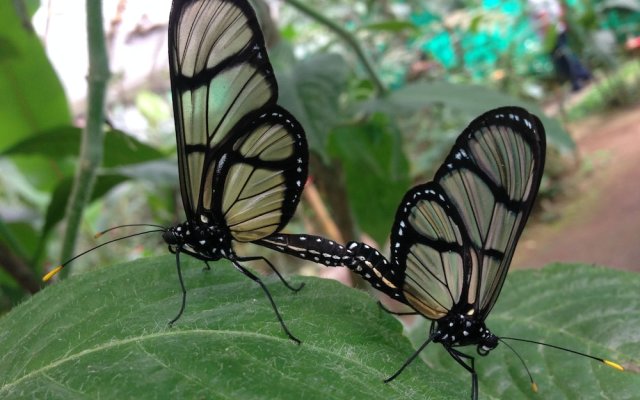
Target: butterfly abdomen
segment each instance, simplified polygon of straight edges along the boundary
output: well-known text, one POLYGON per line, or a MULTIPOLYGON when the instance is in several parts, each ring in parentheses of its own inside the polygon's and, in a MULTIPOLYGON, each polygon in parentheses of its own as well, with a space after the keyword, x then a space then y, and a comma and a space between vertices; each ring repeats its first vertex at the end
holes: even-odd
POLYGON ((359 242, 349 242, 346 247, 351 254, 351 258, 350 263, 345 265, 368 281, 372 286, 393 298, 404 302, 402 292, 401 284, 403 277, 399 272, 395 265, 390 262, 378 251, 374 248, 366 244, 359 242))
POLYGON ((300 258, 309 260, 330 267, 334 267, 346 265, 351 261, 352 257, 345 247, 337 242, 313 235, 275 234, 256 242, 256 243, 274 250, 300 258))

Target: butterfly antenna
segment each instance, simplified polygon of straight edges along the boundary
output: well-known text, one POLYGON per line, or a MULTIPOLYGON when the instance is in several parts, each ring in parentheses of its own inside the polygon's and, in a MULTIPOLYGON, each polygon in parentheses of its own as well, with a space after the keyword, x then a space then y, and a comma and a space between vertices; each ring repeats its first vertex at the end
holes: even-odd
MULTIPOLYGON (((528 375, 530 380, 531 388, 534 393, 538 393, 538 387, 533 378, 531 373, 524 360, 518 352, 510 345, 506 342, 502 340, 503 338, 497 338, 501 342, 515 354, 522 364, 528 375)), ((509 338, 504 338, 505 339, 511 339, 509 338)))
POLYGON ((605 359, 597 357, 584 353, 558 346, 546 343, 539 342, 525 339, 509 337, 501 337, 500 339, 510 340, 523 342, 545 346, 556 349, 565 351, 571 353, 589 358, 600 362, 610 367, 620 371, 624 371, 624 368, 619 364, 610 360, 605 359))
POLYGON ((166 229, 166 227, 160 225, 152 224, 125 224, 123 225, 115 226, 104 230, 97 233, 94 236, 96 239, 109 232, 120 228, 129 227, 150 227, 162 229, 166 229))
MULTIPOLYGON (((43 282, 47 282, 54 276, 59 273, 62 269, 76 259, 88 253, 101 247, 117 241, 125 239, 150 233, 159 232, 164 232, 166 228, 160 227, 163 229, 155 229, 124 236, 107 241, 78 254, 69 259, 63 263, 54 268, 42 277, 43 282)), ((142 225, 122 225, 125 226, 144 226, 142 225)), ((106 231, 108 231, 116 228, 112 228, 106 231)), ((156 226, 154 225, 146 225, 149 226, 156 226)), ((97 234, 96 237, 100 237, 97 234)), ((104 231, 100 233, 107 232, 104 231)))

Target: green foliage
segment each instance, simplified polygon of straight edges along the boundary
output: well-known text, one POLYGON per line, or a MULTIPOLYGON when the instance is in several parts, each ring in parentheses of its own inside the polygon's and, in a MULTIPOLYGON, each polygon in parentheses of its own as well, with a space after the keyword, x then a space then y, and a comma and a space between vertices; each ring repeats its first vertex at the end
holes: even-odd
MULTIPOLYGON (((286 337, 260 288, 225 262, 214 263, 211 271, 202 271, 202 263, 185 256, 182 260, 188 292, 186 311, 172 329, 167 324, 179 307, 181 297, 172 255, 139 260, 76 276, 45 290, 4 316, 0 324, 0 397, 7 399, 30 397, 65 398, 125 397, 148 398, 161 397, 271 399, 299 398, 446 399, 467 397, 471 384, 468 373, 451 361, 439 345, 430 345, 425 354, 429 366, 415 360, 391 385, 382 383, 413 351, 401 332, 400 324, 377 307, 373 298, 332 281, 310 278, 294 278, 307 284, 299 293, 290 292, 276 279, 264 278, 290 330, 304 342, 299 347, 286 337)), ((640 283, 639 275, 584 266, 557 266, 539 271, 514 271, 488 324, 498 334, 538 339, 610 357, 630 366, 640 357, 636 328, 640 322, 640 303, 634 291, 640 283)), ((635 372, 620 373, 583 358, 526 344, 515 344, 539 382, 541 398, 633 398, 640 390, 640 381, 635 372)), ((531 398, 526 376, 516 357, 502 344, 487 357, 479 360, 481 398, 531 398)), ((427 330, 419 329, 422 338, 427 330)))
POLYGON ((331 128, 340 122, 341 114, 339 99, 341 94, 345 91, 347 82, 348 68, 341 56, 330 53, 318 53, 292 65, 278 73, 281 104, 291 112, 299 121, 303 125, 311 151, 325 157, 327 144, 327 138, 331 128))
MULTIPOLYGON (((69 198, 73 181, 73 177, 67 177, 60 182, 52 194, 51 200, 47 209, 45 221, 42 232, 43 241, 57 223, 62 220, 69 198)), ((116 175, 102 175, 97 177, 92 196, 92 200, 98 199, 105 195, 110 190, 117 185, 127 180, 126 176, 116 175)))
POLYGON ((21 24, 24 16, 18 15, 14 6, 15 2, 5 1, 0 3, 0 94, 0 118, 4 134, 0 135, 0 151, 20 140, 42 131, 70 124, 70 116, 64 92, 48 60, 38 37, 26 24, 21 24))
POLYGON ((288 326, 304 343, 299 347, 285 336, 261 288, 224 262, 214 263, 212 271, 203 271, 201 262, 185 256, 182 261, 188 293, 186 311, 172 329, 166 325, 179 309, 181 295, 175 273, 174 256, 144 259, 73 277, 44 291, 15 309, 2 320, 0 331, 0 397, 7 399, 29 397, 65 398, 120 397, 153 398, 157 397, 271 399, 298 398, 317 399, 338 398, 405 399, 424 398, 445 399, 455 396, 456 385, 442 381, 446 373, 432 373, 424 364, 403 375, 403 381, 386 386, 380 381, 411 352, 410 344, 402 337, 400 324, 382 312, 368 296, 332 281, 304 277, 307 286, 298 293, 292 293, 276 280, 264 278, 288 326))
MULTIPOLYGON (((2 129, 0 136, 0 153, 22 140, 28 140, 41 132, 71 125, 71 118, 64 92, 37 36, 31 28, 29 21, 33 3, 28 4, 7 1, 0 3, 0 94, 0 125, 2 129)), ((2 213, 0 223, 0 244, 3 256, 0 260, 0 265, 6 268, 10 263, 22 270, 4 271, 0 276, 0 310, 4 311, 23 297, 27 288, 38 287, 34 277, 27 276, 37 247, 38 239, 36 223, 41 219, 39 212, 48 199, 42 192, 53 188, 60 172, 73 172, 73 166, 58 158, 47 160, 38 156, 13 156, 11 161, 3 159, 0 195, 2 213), (31 279, 30 284, 20 283, 14 278, 17 274, 31 279)))
MULTIPOLYGON (((101 200, 111 189, 132 178, 153 179, 160 171, 155 164, 151 171, 145 169, 143 174, 135 172, 139 169, 144 168, 145 162, 161 159, 165 157, 163 153, 152 147, 143 143, 120 131, 113 130, 106 132, 104 146, 105 153, 104 172, 98 176, 90 201, 101 200)), ((30 157, 31 163, 35 160, 41 162, 53 162, 75 157, 79 152, 81 137, 81 129, 70 126, 64 126, 37 133, 18 142, 3 151, 0 155, 11 157, 30 157)), ((71 169, 67 176, 61 179, 57 178, 48 184, 54 184, 44 216, 44 222, 38 236, 38 244, 31 252, 19 251, 24 256, 30 254, 27 259, 36 274, 40 274, 41 269, 39 264, 50 232, 64 217, 71 191, 73 178, 71 169)), ((21 242, 12 226, 7 226, 5 233, 5 240, 14 242, 11 246, 16 249, 16 244, 21 242)))
MULTIPOLYGON (((62 126, 41 133, 39 132, 17 143, 0 153, 0 156, 27 155, 37 155, 53 159, 61 159, 65 157, 75 157, 79 153, 82 132, 80 128, 69 126, 62 126)), ((109 168, 139 163, 164 158, 164 154, 153 147, 141 142, 119 130, 110 130, 105 133, 104 149, 105 153, 103 167, 109 168)))
POLYGON ((340 162, 345 173, 347 192, 352 209, 357 221, 360 221, 360 228, 369 234, 379 243, 384 243, 388 237, 396 210, 403 195, 410 184, 408 162, 402 148, 400 133, 390 122, 387 116, 379 114, 365 122, 339 127, 332 132, 329 145, 330 154, 340 162))
POLYGON ((363 25, 360 29, 363 30, 368 30, 376 32, 388 32, 396 34, 406 31, 415 31, 419 28, 417 26, 409 21, 393 20, 390 20, 381 22, 363 25))
MULTIPOLYGON (((618 362, 629 370, 621 373, 590 359, 565 352, 532 344, 507 341, 523 357, 539 388, 538 397, 546 399, 566 398, 595 399, 605 398, 634 399, 640 391, 640 379, 637 371, 640 354, 640 341, 636 327, 640 325, 640 300, 636 292, 640 284, 640 275, 585 265, 553 265, 540 270, 513 271, 509 274, 500 297, 487 322, 488 328, 496 335, 528 339, 561 346, 618 362)), ((533 398, 526 373, 519 360, 503 343, 485 358, 476 356, 476 367, 479 371, 480 391, 487 397, 499 399, 533 398)), ((456 371, 465 378, 467 373, 439 346, 429 345, 421 356, 433 370, 456 371)), ((410 334, 415 345, 422 344, 429 325, 425 323, 417 326, 410 334)), ((476 353, 469 348, 468 354, 476 353)))
POLYGON ((490 109, 508 105, 521 106, 540 117, 545 127, 549 146, 557 149, 562 152, 574 151, 575 144, 569 135, 556 119, 546 117, 540 107, 533 103, 478 85, 455 84, 444 82, 420 82, 407 85, 393 92, 387 98, 374 99, 363 105, 364 110, 371 112, 376 111, 384 111, 392 115, 407 114, 438 105, 444 106, 470 116, 470 119, 490 109))
POLYGON ((579 101, 572 105, 567 112, 567 118, 572 121, 575 121, 593 114, 623 107, 631 106, 640 100, 640 64, 635 60, 623 64, 617 71, 607 75, 601 80, 593 84, 579 101))

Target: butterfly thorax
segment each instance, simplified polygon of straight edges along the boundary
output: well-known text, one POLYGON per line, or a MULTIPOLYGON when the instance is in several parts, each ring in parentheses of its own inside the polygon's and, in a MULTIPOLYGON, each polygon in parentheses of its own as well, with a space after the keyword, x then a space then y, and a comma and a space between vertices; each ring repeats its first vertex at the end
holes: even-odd
POLYGON ((214 261, 223 258, 228 258, 233 255, 233 251, 231 243, 231 236, 227 231, 214 224, 203 223, 187 221, 183 223, 169 228, 163 233, 163 238, 173 252, 179 251, 188 253, 198 258, 208 261, 214 261))
POLYGON ((451 314, 435 322, 432 326, 432 333, 434 342, 443 344, 447 348, 471 345, 477 345, 477 352, 481 355, 486 355, 498 345, 498 337, 489 331, 484 322, 472 316, 461 314, 451 314))

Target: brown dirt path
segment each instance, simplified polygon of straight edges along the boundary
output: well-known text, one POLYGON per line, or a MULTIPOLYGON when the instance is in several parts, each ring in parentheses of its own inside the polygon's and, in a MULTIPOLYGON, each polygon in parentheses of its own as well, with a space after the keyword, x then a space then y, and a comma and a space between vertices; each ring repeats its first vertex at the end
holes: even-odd
POLYGON ((640 105, 629 109, 591 118, 569 128, 577 143, 581 160, 594 164, 591 173, 578 178, 577 189, 570 197, 553 206, 559 214, 560 218, 549 224, 531 221, 525 230, 513 260, 513 267, 540 267, 553 262, 577 262, 602 265, 615 268, 640 272, 640 105))

